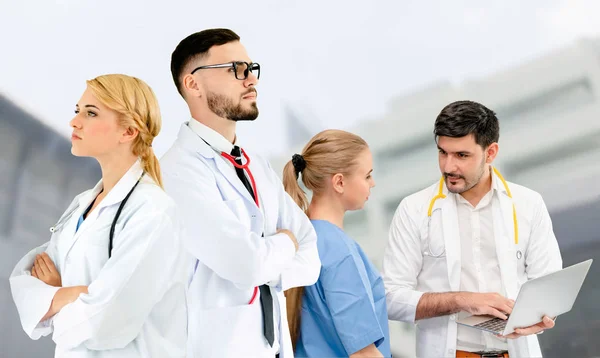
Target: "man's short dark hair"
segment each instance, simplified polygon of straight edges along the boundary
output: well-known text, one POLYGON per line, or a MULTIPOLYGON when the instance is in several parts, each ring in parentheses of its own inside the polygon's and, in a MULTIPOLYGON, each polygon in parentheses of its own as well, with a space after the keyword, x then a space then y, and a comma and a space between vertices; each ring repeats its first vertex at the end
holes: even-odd
POLYGON ((476 143, 485 149, 493 143, 498 142, 499 138, 499 123, 495 113, 483 105, 479 103, 471 101, 456 101, 444 107, 436 119, 434 129, 434 133, 436 141, 441 136, 456 138, 462 137, 473 134, 476 143))
POLYGON ((190 35, 181 41, 174 50, 171 57, 171 73, 176 86, 180 94, 183 95, 181 79, 182 73, 191 61, 205 56, 212 47, 222 45, 240 40, 239 36, 231 30, 222 28, 204 30, 190 35))

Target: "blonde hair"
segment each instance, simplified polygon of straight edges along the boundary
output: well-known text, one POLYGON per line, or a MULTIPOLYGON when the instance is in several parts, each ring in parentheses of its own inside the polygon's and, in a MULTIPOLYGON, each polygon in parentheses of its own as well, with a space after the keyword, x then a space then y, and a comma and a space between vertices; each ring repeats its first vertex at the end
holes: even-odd
MULTIPOLYGON (((344 175, 350 175, 357 166, 357 158, 368 146, 365 140, 354 134, 340 130, 325 130, 314 136, 303 149, 300 156, 296 156, 285 165, 283 175, 284 188, 302 210, 308 213, 308 198, 297 182, 301 173, 301 180, 305 187, 317 195, 325 190, 327 181, 334 175, 340 173, 344 175)), ((300 334, 300 324, 302 301, 304 287, 291 288, 285 292, 287 303, 286 307, 290 332, 294 349, 300 334)))
POLYGON ((137 78, 120 74, 108 74, 86 81, 88 87, 102 104, 120 114, 120 126, 137 129, 139 133, 132 143, 132 153, 140 158, 143 170, 162 188, 163 186, 159 162, 152 148, 152 143, 155 137, 159 134, 162 124, 159 106, 155 95, 151 88, 143 81, 137 78))

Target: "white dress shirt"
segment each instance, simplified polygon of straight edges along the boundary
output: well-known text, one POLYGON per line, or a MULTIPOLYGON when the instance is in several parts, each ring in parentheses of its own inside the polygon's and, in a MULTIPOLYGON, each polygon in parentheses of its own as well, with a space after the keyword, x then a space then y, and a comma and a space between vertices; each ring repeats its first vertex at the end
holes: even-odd
MULTIPOLYGON (((492 174, 492 184, 491 189, 480 201, 475 207, 459 194, 451 194, 456 196, 456 200, 461 248, 461 262, 460 291, 485 293, 494 292, 506 296, 502 281, 499 263, 496 252, 496 246, 494 237, 493 214, 494 197, 497 193, 495 176, 492 174)), ((507 350, 508 346, 505 339, 500 339, 490 333, 464 326, 458 324, 457 331, 457 349, 466 351, 507 350)), ((469 315, 465 312, 459 312, 459 319, 469 315)))
POLYGON ((234 146, 236 139, 234 139, 234 143, 232 143, 222 135, 216 131, 209 127, 192 118, 189 122, 188 125, 190 129, 214 149, 219 155, 223 152, 230 154, 234 146))

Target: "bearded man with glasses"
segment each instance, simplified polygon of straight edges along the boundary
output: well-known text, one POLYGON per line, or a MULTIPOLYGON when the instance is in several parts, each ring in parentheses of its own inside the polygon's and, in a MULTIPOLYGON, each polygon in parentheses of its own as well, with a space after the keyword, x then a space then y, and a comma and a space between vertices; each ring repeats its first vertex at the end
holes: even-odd
POLYGON ((161 160, 165 190, 180 207, 185 227, 184 244, 195 259, 190 265, 190 279, 188 303, 188 355, 195 357, 294 357, 288 326, 284 291, 290 288, 315 284, 320 271, 315 232, 308 218, 285 191, 279 178, 266 160, 243 149, 236 135, 237 121, 254 121, 258 115, 256 86, 260 75, 260 65, 251 61, 237 34, 227 29, 209 29, 190 35, 179 43, 172 55, 171 70, 177 88, 189 107, 192 119, 183 124, 174 144, 161 160))

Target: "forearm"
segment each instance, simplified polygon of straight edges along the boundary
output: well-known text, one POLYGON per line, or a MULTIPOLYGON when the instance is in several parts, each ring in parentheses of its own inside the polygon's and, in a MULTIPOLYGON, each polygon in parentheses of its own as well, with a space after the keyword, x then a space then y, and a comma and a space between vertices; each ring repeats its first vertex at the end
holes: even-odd
POLYGON ((445 293, 424 293, 419 301, 416 311, 415 320, 444 316, 458 312, 462 309, 461 306, 460 292, 449 292, 445 293))
POLYGON ((374 344, 370 344, 370 345, 354 353, 349 356, 351 358, 382 358, 384 357, 382 353, 376 348, 374 344))
POLYGON ((74 302, 78 298, 81 293, 87 293, 87 286, 75 286, 71 287, 63 287, 58 290, 55 294, 49 309, 48 311, 41 320, 42 322, 58 313, 62 308, 68 304, 74 302))
POLYGON ((309 286, 314 284, 317 280, 321 269, 321 265, 317 249, 316 243, 311 243, 303 247, 297 252, 289 267, 286 268, 282 273, 280 282, 282 290, 286 290, 293 287, 309 286))

